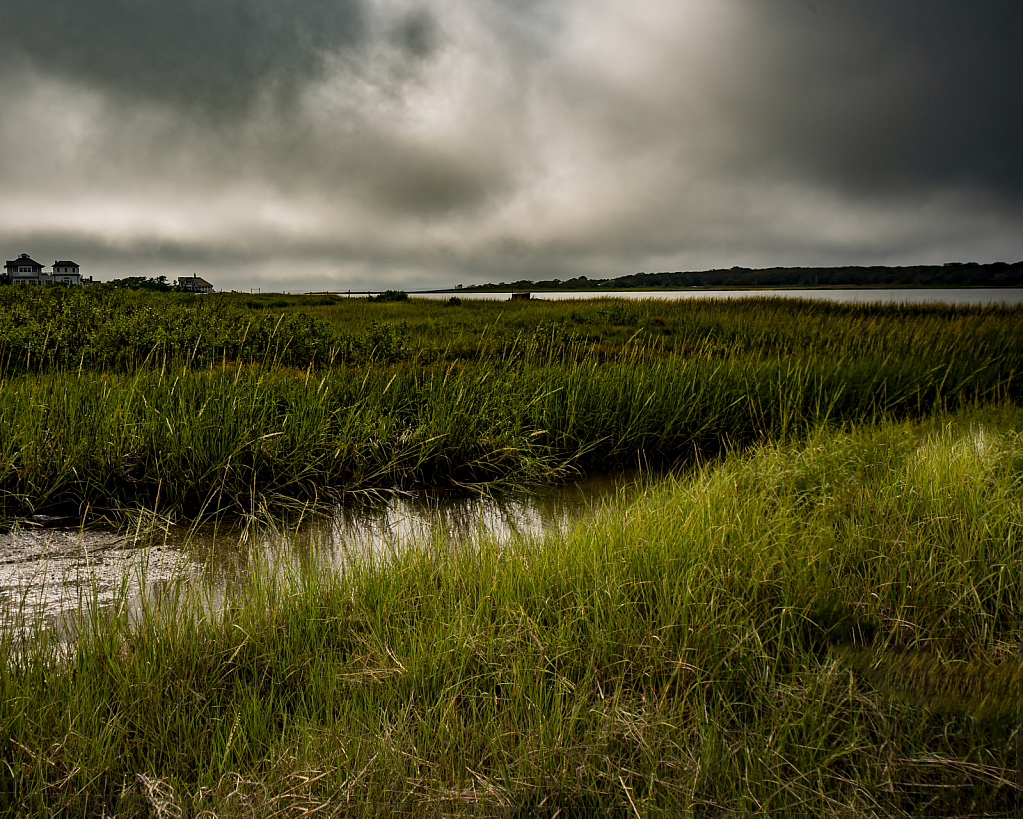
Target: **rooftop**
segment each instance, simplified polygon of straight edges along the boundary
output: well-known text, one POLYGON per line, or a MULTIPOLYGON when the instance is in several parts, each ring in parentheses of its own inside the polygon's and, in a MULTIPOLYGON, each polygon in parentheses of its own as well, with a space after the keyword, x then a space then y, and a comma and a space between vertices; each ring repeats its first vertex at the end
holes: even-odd
POLYGON ((29 264, 42 269, 43 265, 35 261, 28 256, 28 254, 22 254, 16 259, 7 261, 5 267, 12 267, 27 264, 29 264))
POLYGON ((212 287, 212 284, 204 279, 204 278, 195 275, 191 276, 180 277, 178 280, 179 285, 184 285, 189 284, 192 286, 205 286, 212 287))

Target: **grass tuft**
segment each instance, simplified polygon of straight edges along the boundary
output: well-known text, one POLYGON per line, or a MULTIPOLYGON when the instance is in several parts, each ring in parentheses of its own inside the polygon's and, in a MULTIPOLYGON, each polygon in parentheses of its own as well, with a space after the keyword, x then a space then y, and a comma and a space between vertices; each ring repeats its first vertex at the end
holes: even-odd
POLYGON ((765 443, 646 490, 565 531, 501 546, 484 535, 469 544, 435 540, 391 555, 351 557, 342 572, 325 559, 256 560, 246 581, 215 607, 194 587, 171 586, 138 607, 94 612, 82 638, 64 658, 42 630, 29 643, 0 642, 7 673, 0 677, 0 736, 6 737, 0 783, 15 813, 267 815, 292 804, 331 815, 378 812, 474 815, 520 811, 593 810, 615 814, 1009 815, 1019 803, 1014 764, 1021 736, 1008 704, 1020 678, 1018 643, 1023 590, 1020 411, 1008 407, 917 424, 887 423, 846 432, 818 429, 805 440, 765 443))

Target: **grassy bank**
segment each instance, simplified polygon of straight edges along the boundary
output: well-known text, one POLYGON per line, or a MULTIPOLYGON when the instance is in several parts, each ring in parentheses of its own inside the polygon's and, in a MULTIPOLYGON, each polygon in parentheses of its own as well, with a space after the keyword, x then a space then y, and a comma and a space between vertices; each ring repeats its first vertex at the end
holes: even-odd
POLYGON ((437 543, 338 575, 314 560, 285 578, 266 567, 211 616, 182 589, 168 591, 139 615, 101 617, 68 661, 41 634, 24 647, 0 639, 1 792, 10 813, 48 815, 293 815, 321 807, 319 815, 555 814, 559 807, 624 815, 1012 815, 1021 794, 1014 767, 1019 750, 1020 614, 1023 609, 1023 414, 1007 406, 945 420, 814 432, 801 442, 764 444, 606 510, 564 535, 499 548, 485 539, 474 547, 437 543))
POLYGON ((825 422, 841 425, 889 417, 915 418, 977 402, 1023 399, 1018 370, 1023 357, 1023 309, 862 307, 762 300, 740 303, 571 302, 542 304, 340 302, 333 298, 265 299, 237 296, 210 301, 190 295, 49 290, 29 293, 0 317, 10 325, 0 345, 0 517, 11 519, 29 514, 112 515, 142 506, 173 516, 246 515, 308 504, 330 504, 354 492, 433 486, 460 489, 554 481, 576 470, 608 470, 627 463, 670 466, 765 439, 792 437, 825 422))
POLYGON ((280 369, 140 370, 133 374, 58 373, 0 378, 0 514, 10 518, 28 514, 113 514, 142 505, 170 515, 251 514, 308 503, 330 504, 353 492, 435 485, 458 488, 553 481, 573 470, 608 469, 625 464, 672 465, 764 439, 798 435, 823 422, 841 424, 886 417, 921 417, 937 409, 1015 396, 1015 382, 1004 366, 963 355, 931 369, 912 359, 831 358, 791 359, 646 358, 640 350, 560 362, 558 346, 539 360, 517 357, 441 367, 338 368, 315 374, 280 369))

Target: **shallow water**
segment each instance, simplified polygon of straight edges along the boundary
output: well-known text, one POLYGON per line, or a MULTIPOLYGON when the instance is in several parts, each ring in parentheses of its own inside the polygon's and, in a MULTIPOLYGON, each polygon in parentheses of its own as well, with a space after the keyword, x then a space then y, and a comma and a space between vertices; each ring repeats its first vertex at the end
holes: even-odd
MULTIPOLYGON (((611 289, 595 291, 534 291, 533 297, 542 300, 557 300, 607 298, 671 300, 769 298, 791 298, 855 304, 914 304, 937 303, 953 305, 1002 305, 1009 306, 1023 304, 1023 288, 915 288, 837 289, 787 289, 713 290, 707 289, 632 291, 611 289)), ((461 298, 492 300, 509 300, 510 293, 463 292, 425 292, 409 294, 419 298, 448 299, 455 295, 461 298)))
POLYGON ((9 617, 23 615, 28 622, 41 615, 45 621, 52 621, 65 612, 78 610, 84 605, 110 606, 119 598, 131 599, 138 596, 147 584, 169 581, 192 572, 192 558, 189 552, 160 543, 147 545, 130 536, 109 531, 19 528, 0 535, 0 610, 9 617))
POLYGON ((355 556, 385 555, 440 539, 469 544, 482 533, 502 543, 514 538, 539 536, 566 526, 638 484, 638 474, 591 478, 529 494, 491 498, 441 498, 424 495, 401 495, 339 508, 334 516, 245 526, 218 524, 187 528, 143 518, 126 533, 99 529, 44 529, 23 525, 0 535, 0 611, 52 623, 91 604, 104 608, 120 600, 131 606, 144 595, 179 579, 212 585, 212 591, 243 578, 253 557, 261 554, 291 562, 316 554, 341 566, 355 556))

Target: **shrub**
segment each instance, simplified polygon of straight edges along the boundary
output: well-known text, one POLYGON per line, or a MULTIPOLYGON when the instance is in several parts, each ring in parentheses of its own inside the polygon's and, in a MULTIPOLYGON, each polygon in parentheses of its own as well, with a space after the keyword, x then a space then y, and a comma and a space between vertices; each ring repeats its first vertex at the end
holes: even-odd
POLYGON ((375 302, 401 302, 410 300, 407 292, 398 290, 387 290, 375 296, 370 296, 368 301, 375 302))

